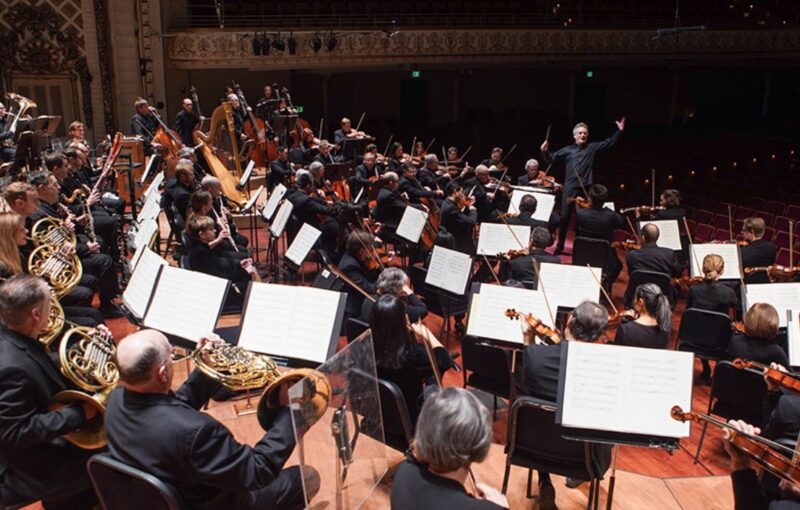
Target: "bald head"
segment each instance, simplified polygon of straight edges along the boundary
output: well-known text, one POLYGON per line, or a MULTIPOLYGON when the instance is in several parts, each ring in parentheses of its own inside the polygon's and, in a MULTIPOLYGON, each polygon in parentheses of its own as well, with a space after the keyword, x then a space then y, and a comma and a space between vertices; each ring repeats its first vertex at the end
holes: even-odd
POLYGON ((121 380, 129 387, 159 386, 160 368, 168 362, 171 356, 171 347, 167 339, 161 332, 154 330, 142 330, 123 339, 117 347, 116 356, 121 380))
POLYGON ((645 243, 653 243, 657 241, 659 237, 660 233, 658 228, 655 224, 649 223, 642 227, 641 231, 643 239, 645 243))

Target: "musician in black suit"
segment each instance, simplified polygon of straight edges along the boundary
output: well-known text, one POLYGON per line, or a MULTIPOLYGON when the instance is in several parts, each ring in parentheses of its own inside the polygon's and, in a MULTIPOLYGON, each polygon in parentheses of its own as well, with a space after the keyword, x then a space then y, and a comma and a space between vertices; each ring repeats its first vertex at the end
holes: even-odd
POLYGON ((399 194, 399 179, 397 173, 389 171, 385 173, 382 177, 384 184, 378 193, 376 206, 373 214, 376 220, 383 224, 383 236, 388 239, 393 236, 401 220, 406 207, 408 206, 407 198, 405 199, 399 194))
POLYGON ((193 174, 193 170, 190 166, 179 163, 176 167, 175 172, 175 181, 174 185, 166 185, 165 192, 170 194, 172 204, 174 204, 178 212, 184 220, 187 219, 191 194, 195 191, 195 184, 193 174))
MULTIPOLYGON (((284 407, 280 409, 264 437, 252 447, 236 441, 228 428, 200 409, 221 386, 196 369, 176 392, 170 391, 174 371, 170 344, 164 335, 154 330, 144 330, 128 336, 119 344, 116 355, 122 386, 112 392, 108 401, 105 422, 110 454, 114 459, 147 472, 174 487, 185 506, 202 510, 303 508, 304 502, 300 467, 283 468, 295 446, 291 415, 282 390, 280 399, 284 407)), ((311 469, 304 474, 312 493, 316 473, 311 469)), ((209 343, 220 343, 218 339, 202 338, 197 345, 201 348, 209 343)))
POLYGON ((306 223, 321 231, 319 243, 329 257, 337 257, 337 237, 340 226, 336 218, 336 209, 328 204, 320 194, 319 190, 315 190, 311 175, 303 172, 296 178, 297 190, 289 195, 288 199, 293 205, 292 214, 297 217, 301 224, 306 223))
POLYGON ((682 200, 680 192, 676 189, 665 189, 660 196, 660 206, 664 207, 664 209, 655 211, 655 220, 665 220, 674 219, 682 222, 684 217, 686 216, 686 211, 682 204, 682 200))
POLYGON ((313 158, 312 162, 318 162, 324 165, 334 164, 335 162, 331 153, 332 145, 326 140, 321 140, 319 144, 319 153, 313 158))
MULTIPOLYGON (((357 230, 349 234, 346 241, 346 251, 339 260, 338 269, 357 285, 366 293, 374 295, 377 291, 377 270, 367 268, 367 261, 371 260, 371 250, 376 238, 370 233, 365 231, 357 230)), ((344 289, 347 293, 346 310, 346 316, 355 317, 359 315, 364 297, 359 291, 346 284, 344 289)))
POLYGON ((532 218, 538 206, 538 199, 533 195, 525 195, 520 201, 518 215, 510 217, 506 220, 509 225, 527 225, 533 228, 541 226, 547 228, 552 234, 559 225, 560 219, 557 213, 553 210, 547 222, 532 218))
POLYGON ((439 190, 434 190, 424 187, 417 178, 418 169, 413 165, 406 163, 402 163, 400 167, 402 171, 402 176, 399 182, 399 191, 401 194, 405 193, 409 197, 409 202, 419 204, 421 198, 435 199, 443 196, 443 191, 439 190))
POLYGON ((535 186, 541 183, 537 179, 538 174, 539 170, 539 162, 535 159, 529 159, 526 163, 524 168, 526 173, 518 178, 518 185, 523 186, 535 186))
POLYGON ((290 182, 290 177, 295 173, 288 158, 288 148, 284 146, 278 146, 276 152, 276 158, 270 165, 270 170, 268 186, 270 190, 274 189, 278 184, 283 184, 284 186, 288 186, 290 182))
POLYGON ((646 223, 641 230, 641 249, 629 251, 626 255, 626 260, 629 274, 636 270, 644 270, 658 272, 666 274, 672 277, 679 274, 679 267, 676 255, 674 250, 667 248, 660 247, 656 244, 660 234, 658 227, 651 223, 646 223))
POLYGON ((496 166, 500 164, 503 158, 503 149, 499 147, 494 147, 490 154, 490 158, 485 159, 481 161, 480 165, 486 166, 487 168, 491 166, 496 166))
POLYGON ((182 101, 182 109, 176 116, 174 120, 174 128, 177 133, 185 145, 194 145, 193 138, 193 133, 200 123, 200 118, 194 110, 194 105, 191 98, 185 97, 182 101))
POLYGON ((465 205, 464 187, 454 182, 448 185, 447 192, 448 198, 444 200, 441 208, 440 217, 441 226, 445 228, 456 240, 455 250, 474 256, 476 247, 473 238, 474 228, 478 221, 478 214, 476 208, 472 205, 465 205))
POLYGON ((375 155, 370 152, 365 153, 361 164, 357 165, 352 176, 348 179, 348 183, 353 200, 358 197, 358 204, 363 205, 368 203, 369 199, 369 191, 373 181, 369 179, 377 179, 380 173, 375 163, 375 155))
MULTIPOLYGON (((561 359, 563 349, 567 342, 572 341, 596 343, 605 332, 608 322, 608 311, 597 303, 585 301, 575 308, 569 315, 564 333, 564 341, 554 345, 535 345, 533 331, 526 321, 521 321, 526 345, 523 352, 523 364, 522 377, 517 382, 518 393, 543 399, 555 403, 557 399, 559 383, 561 376, 561 359)), ((539 471, 539 479, 540 509, 555 508, 555 491, 548 473, 539 471)), ((592 459, 598 473, 604 473, 610 462, 610 447, 603 445, 592 445, 592 459)))
POLYGON ((48 322, 51 304, 49 287, 41 278, 19 274, 0 285, 0 316, 4 325, 0 329, 0 453, 3 459, 3 481, 0 487, 0 504, 9 506, 29 500, 43 500, 45 508, 91 509, 96 502, 85 465, 93 452, 79 449, 66 442, 61 436, 82 429, 98 412, 90 405, 69 405, 54 411, 49 410, 50 401, 55 394, 67 388, 64 380, 38 337, 48 322))
MULTIPOLYGON (((740 252, 741 262, 743 267, 764 267, 769 266, 775 263, 777 249, 774 243, 763 239, 765 224, 763 218, 753 217, 745 219, 742 230, 744 240, 749 243, 745 246, 740 247, 740 252)), ((748 282, 747 275, 744 282, 748 282)))
POLYGON ((552 237, 549 231, 540 225, 532 229, 530 239, 528 254, 511 258, 508 262, 507 276, 502 279, 508 279, 508 278, 522 282, 533 282, 534 288, 536 288, 537 277, 532 264, 548 263, 561 264, 560 258, 546 252, 545 249, 552 244, 552 237))
POLYGON ((142 98, 138 98, 134 104, 136 112, 131 118, 130 124, 133 135, 141 137, 143 143, 145 154, 150 155, 162 147, 160 143, 153 143, 153 137, 159 126, 157 121, 152 114, 150 105, 146 99, 142 98))
POLYGON ((766 364, 777 363, 783 366, 788 366, 789 362, 786 352, 775 340, 778 333, 780 323, 777 310, 771 305, 767 303, 754 303, 743 317, 744 333, 737 333, 732 336, 727 349, 732 358, 740 358, 766 364))
MULTIPOLYGON (((614 230, 623 226, 625 220, 620 214, 602 206, 608 199, 608 189, 603 185, 597 184, 591 186, 588 191, 589 208, 583 209, 577 209, 576 218, 576 235, 594 239, 599 239, 610 242, 613 240, 613 234, 614 230)), ((609 294, 623 267, 621 262, 615 250, 611 250, 605 271, 605 287, 609 294)), ((561 221, 566 220, 561 217, 561 221)))
POLYGON ((424 164, 419 170, 417 174, 417 178, 422 185, 430 189, 440 189, 450 182, 450 175, 445 171, 444 167, 440 167, 438 157, 434 154, 430 153, 424 156, 424 164))
POLYGON ((499 190, 490 190, 486 187, 490 182, 489 169, 484 165, 478 165, 475 169, 475 176, 465 181, 463 186, 466 191, 468 196, 474 197, 479 220, 482 221, 493 220, 497 215, 497 207, 495 204, 495 197, 499 190))

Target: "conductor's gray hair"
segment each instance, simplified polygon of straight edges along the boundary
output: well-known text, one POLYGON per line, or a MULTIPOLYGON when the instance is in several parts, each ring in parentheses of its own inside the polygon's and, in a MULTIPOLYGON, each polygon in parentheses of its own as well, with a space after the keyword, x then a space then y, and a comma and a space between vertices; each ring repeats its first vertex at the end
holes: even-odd
POLYGON ((573 136, 579 130, 577 129, 583 128, 587 130, 587 132, 589 128, 587 124, 583 122, 579 122, 581 123, 576 124, 573 129, 573 136))
POLYGON ((487 457, 491 443, 492 431, 492 420, 489 412, 478 400, 475 396, 462 388, 448 387, 437 392, 426 399, 419 416, 415 438, 415 451, 418 459, 440 472, 450 472, 469 465, 474 462, 480 462, 487 457))
POLYGON ((399 295, 399 294, 408 278, 406 274, 402 269, 394 267, 389 267, 381 272, 377 280, 377 287, 381 294, 399 295))

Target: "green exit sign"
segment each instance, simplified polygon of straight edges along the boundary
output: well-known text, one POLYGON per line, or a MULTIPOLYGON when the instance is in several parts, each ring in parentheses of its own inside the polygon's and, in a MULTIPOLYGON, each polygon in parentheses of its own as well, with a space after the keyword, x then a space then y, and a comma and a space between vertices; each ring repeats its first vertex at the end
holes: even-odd
POLYGON ((297 113, 303 113, 304 111, 304 107, 302 106, 295 106, 297 113))
POLYGON ((593 70, 592 72, 591 70, 586 72, 586 77, 588 78, 592 78, 593 76, 593 70))
POLYGON ((411 78, 419 78, 421 73, 420 72, 419 70, 412 70, 411 76, 413 77, 411 78))

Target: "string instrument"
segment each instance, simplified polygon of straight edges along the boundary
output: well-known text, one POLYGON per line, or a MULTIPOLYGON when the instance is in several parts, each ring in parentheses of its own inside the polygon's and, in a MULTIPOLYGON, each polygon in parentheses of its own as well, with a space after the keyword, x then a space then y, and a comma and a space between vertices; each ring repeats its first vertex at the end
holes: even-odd
POLYGON ((766 272, 770 280, 773 281, 787 280, 793 278, 800 270, 800 265, 794 267, 790 267, 774 264, 769 266, 749 267, 744 268, 744 273, 749 275, 760 272, 766 272))
POLYGON ((555 179, 555 177, 547 175, 547 172, 539 170, 536 176, 532 181, 538 181, 538 186, 542 187, 547 188, 559 189, 563 187, 562 184, 558 183, 555 179))
POLYGON ((350 278, 338 268, 338 267, 331 263, 326 266, 328 270, 350 286, 361 294, 367 299, 374 303, 376 302, 376 298, 370 294, 350 278))
POLYGON ((550 345, 554 345, 563 341, 561 333, 556 330, 545 325, 542 321, 531 314, 529 314, 518 312, 514 309, 506 309, 505 316, 512 320, 523 319, 531 326, 535 334, 539 337, 546 343, 550 345))
POLYGON ((618 310, 616 308, 609 313, 608 326, 615 326, 620 324, 620 323, 638 319, 639 315, 635 310, 624 309, 618 310))
POLYGON ((507 159, 516 149, 517 145, 515 143, 509 150, 498 163, 491 165, 489 169, 490 173, 493 169, 496 171, 500 171, 504 172, 508 170, 508 166, 504 163, 507 159))
POLYGON ((731 323, 731 330, 736 333, 745 334, 746 334, 746 330, 744 325, 743 322, 739 321, 735 321, 731 323))
POLYGON ((469 196, 463 195, 458 196, 456 202, 457 207, 462 210, 466 208, 474 205, 475 201, 475 196, 469 196))
POLYGON ((680 406, 674 406, 670 412, 671 417, 677 421, 685 422, 690 421, 698 423, 708 423, 730 431, 729 442, 762 468, 782 479, 794 484, 800 484, 800 464, 791 458, 794 453, 793 449, 787 447, 759 436, 747 434, 736 429, 724 421, 702 413, 684 412, 680 406))
POLYGON ((591 206, 589 200, 583 197, 577 196, 579 197, 567 197, 567 203, 575 203, 575 206, 580 209, 587 209, 591 206))
MULTIPOLYGON (((395 253, 384 246, 377 248, 373 245, 364 243, 359 237, 363 250, 358 258, 359 262, 369 271, 383 271, 395 256, 395 253)), ((372 232, 371 228, 366 221, 362 219, 359 213, 356 213, 357 225, 358 229, 368 232, 372 232)))
POLYGON ((276 151, 275 143, 267 139, 266 134, 267 129, 272 130, 265 120, 255 116, 251 108, 249 108, 244 94, 239 85, 236 81, 232 81, 232 86, 235 93, 239 99, 241 107, 247 114, 243 127, 245 134, 256 142, 250 152, 250 157, 258 167, 263 167, 275 159, 276 151), (270 151, 272 155, 270 158, 270 151))
POLYGON ((621 248, 625 250, 636 250, 641 249, 641 245, 639 241, 631 239, 628 239, 623 241, 612 241, 610 245, 614 248, 621 248))
POLYGON ((517 257, 530 255, 528 249, 513 249, 506 252, 497 254, 497 258, 501 258, 505 259, 510 260, 517 257))
POLYGON ((690 277, 692 276, 682 276, 680 277, 671 279, 671 283, 682 288, 686 288, 702 283, 706 278, 699 276, 690 277))
POLYGON ((738 369, 744 369, 749 368, 761 370, 766 378, 782 388, 792 391, 796 393, 800 393, 800 374, 789 372, 785 372, 778 369, 772 368, 768 365, 759 362, 746 360, 737 357, 733 362, 734 367, 738 369))
POLYGON ((156 120, 159 126, 153 136, 152 142, 161 144, 163 146, 162 155, 166 164, 168 169, 173 170, 178 160, 178 152, 184 145, 179 135, 173 130, 169 129, 154 107, 150 107, 151 114, 156 120))
POLYGON ((429 209, 428 216, 420 238, 420 242, 426 251, 430 250, 433 248, 435 240, 440 228, 440 211, 435 198, 421 197, 420 202, 429 209))
POLYGON ((666 210, 666 207, 660 206, 640 205, 642 206, 638 206, 622 209, 620 211, 621 214, 635 213, 635 216, 638 218, 643 215, 652 215, 657 211, 666 210))
POLYGON ((202 140, 204 135, 200 130, 194 132, 195 143, 199 146, 201 153, 213 175, 220 181, 223 193, 228 200, 239 207, 243 204, 247 202, 248 198, 246 192, 237 190, 238 181, 221 161, 215 156, 207 143, 202 140))

